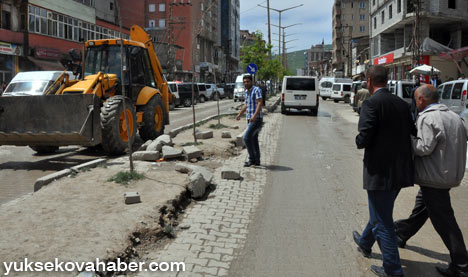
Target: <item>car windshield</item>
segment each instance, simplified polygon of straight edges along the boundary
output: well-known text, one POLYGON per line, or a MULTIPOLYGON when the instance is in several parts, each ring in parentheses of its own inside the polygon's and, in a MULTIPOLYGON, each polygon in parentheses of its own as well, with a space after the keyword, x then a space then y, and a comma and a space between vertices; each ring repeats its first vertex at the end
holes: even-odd
POLYGON ((239 82, 235 84, 235 88, 239 88, 244 89, 244 84, 241 82, 239 82))
POLYGON ((86 51, 85 70, 84 76, 88 76, 100 72, 116 74, 120 80, 121 74, 121 57, 120 46, 116 45, 109 46, 106 45, 102 46, 88 47, 86 51))
POLYGON ((10 84, 5 91, 5 94, 16 94, 14 93, 33 95, 42 95, 45 89, 48 85, 50 81, 43 81, 38 80, 34 81, 24 82, 10 83, 10 84))

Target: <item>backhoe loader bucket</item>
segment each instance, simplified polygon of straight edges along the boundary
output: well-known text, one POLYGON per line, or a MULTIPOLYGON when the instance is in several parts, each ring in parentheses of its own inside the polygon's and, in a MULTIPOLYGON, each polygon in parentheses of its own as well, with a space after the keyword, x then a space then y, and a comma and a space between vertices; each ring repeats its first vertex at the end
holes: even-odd
POLYGON ((0 145, 12 145, 23 146, 27 145, 36 146, 40 145, 51 146, 78 145, 91 146, 99 144, 101 140, 100 115, 100 102, 99 98, 92 94, 79 94, 77 95, 22 96, 8 96, 0 97, 0 145))

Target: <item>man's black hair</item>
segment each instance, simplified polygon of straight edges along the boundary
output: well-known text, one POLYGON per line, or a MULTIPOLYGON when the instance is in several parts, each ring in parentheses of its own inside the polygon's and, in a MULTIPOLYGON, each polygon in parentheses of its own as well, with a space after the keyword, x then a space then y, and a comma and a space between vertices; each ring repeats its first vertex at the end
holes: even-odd
POLYGON ((243 80, 246 79, 250 79, 248 80, 253 81, 253 79, 251 75, 244 75, 243 80))
POLYGON ((373 84, 378 85, 385 85, 386 87, 388 80, 388 73, 387 69, 383 66, 379 65, 369 68, 366 75, 371 80, 373 84))

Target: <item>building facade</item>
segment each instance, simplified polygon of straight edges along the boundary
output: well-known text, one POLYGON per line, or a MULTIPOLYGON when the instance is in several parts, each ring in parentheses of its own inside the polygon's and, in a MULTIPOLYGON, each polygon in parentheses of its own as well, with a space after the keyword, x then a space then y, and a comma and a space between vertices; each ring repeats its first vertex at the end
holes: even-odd
POLYGON ((352 51, 355 47, 357 52, 360 52, 369 46, 369 1, 341 0, 335 0, 332 13, 333 35, 333 57, 332 61, 334 74, 338 76, 346 76, 351 77, 353 74, 353 66, 355 62, 352 57, 352 51))
MULTIPOLYGON (((441 71, 440 78, 444 81, 457 78, 468 73, 467 63, 463 61, 466 54, 462 55, 455 60, 443 54, 451 49, 456 50, 468 46, 468 19, 466 15, 468 11, 468 1, 452 0, 433 0, 429 1, 403 0, 372 0, 371 7, 371 17, 370 30, 371 42, 370 51, 373 65, 378 64, 384 65, 390 69, 390 79, 409 79, 413 78, 409 72, 413 67, 419 64, 425 64, 433 66, 441 71)), ((428 81, 427 75, 424 81, 428 81)))
POLYGON ((240 0, 221 0, 220 12, 221 16, 221 45, 224 52, 224 70, 225 68, 224 79, 225 82, 234 82, 236 75, 240 73, 239 67, 240 59, 240 37, 241 39, 240 30, 240 0))
POLYGON ((325 45, 323 41, 321 42, 323 43, 315 45, 308 49, 305 56, 306 60, 306 65, 304 73, 307 76, 327 76, 332 74, 332 66, 331 68, 332 60, 332 49, 333 49, 332 45, 325 45))
MULTIPOLYGON (((9 82, 18 71, 39 70, 64 70, 66 64, 70 61, 69 50, 74 49, 78 52, 82 52, 84 40, 115 38, 120 37, 114 1, 102 1, 96 6, 95 0, 63 0, 59 1, 47 0, 6 0, 1 2, 0 47, 0 81, 9 82)), ((139 19, 131 14, 136 12, 128 9, 126 1, 120 0, 123 5, 121 9, 124 37, 128 38, 130 25, 142 23, 139 19)), ((143 1, 133 1, 133 8, 143 7, 143 1)))

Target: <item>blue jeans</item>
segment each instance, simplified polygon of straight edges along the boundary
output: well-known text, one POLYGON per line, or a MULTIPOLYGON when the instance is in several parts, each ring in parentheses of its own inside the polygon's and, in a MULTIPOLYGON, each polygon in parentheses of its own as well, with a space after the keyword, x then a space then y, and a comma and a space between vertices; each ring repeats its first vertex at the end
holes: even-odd
POLYGON ((249 157, 249 161, 252 162, 256 162, 260 163, 260 149, 258 139, 259 133, 263 125, 263 121, 262 118, 258 118, 253 122, 248 121, 248 125, 243 137, 243 140, 245 144, 248 151, 249 157))
POLYGON ((382 252, 383 267, 388 275, 403 275, 397 244, 395 229, 393 219, 393 214, 394 202, 399 192, 400 191, 368 191, 368 199, 370 218, 368 223, 359 240, 359 244, 365 249, 370 250, 375 242, 376 240, 382 252))

